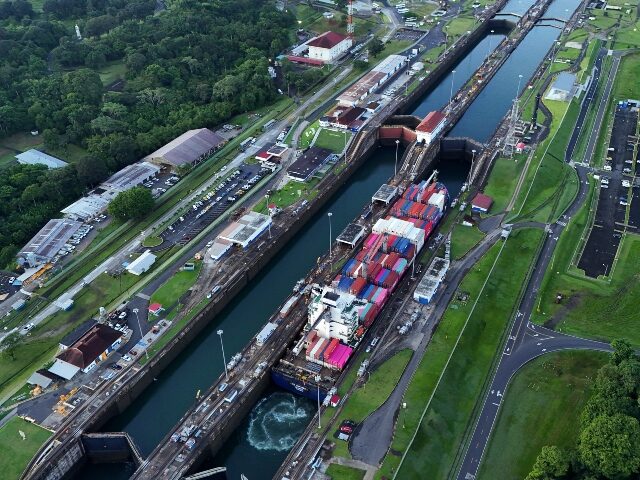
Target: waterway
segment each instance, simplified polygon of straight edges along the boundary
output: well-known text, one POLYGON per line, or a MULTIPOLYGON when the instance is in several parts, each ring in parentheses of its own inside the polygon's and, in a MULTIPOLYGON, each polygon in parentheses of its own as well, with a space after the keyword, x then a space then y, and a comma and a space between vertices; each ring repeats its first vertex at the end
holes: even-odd
MULTIPOLYGON (((196 391, 205 390, 222 373, 223 363, 217 329, 223 329, 227 358, 244 346, 288 295, 296 281, 310 270, 318 257, 329 248, 329 225, 326 213, 332 211, 332 231, 334 239, 361 210, 381 183, 387 180, 393 171, 395 152, 394 148, 380 148, 309 224, 283 250, 263 271, 158 378, 124 413, 107 424, 103 431, 126 431, 132 436, 144 455, 148 454, 195 401, 196 391)), ((215 465, 227 465, 230 479, 237 479, 243 472, 249 479, 270 478, 286 455, 288 448, 313 414, 313 403, 272 388, 268 390, 214 460, 215 465)), ((561 31, 550 27, 536 27, 520 45, 452 131, 452 136, 469 136, 481 141, 486 141, 510 106, 517 87, 518 75, 523 75, 521 89, 525 88, 531 75, 561 31)), ((472 74, 503 36, 498 34, 488 34, 453 69, 456 74, 451 73, 416 105, 414 113, 421 116, 445 105, 449 100, 452 79, 455 92, 472 74)), ((132 472, 132 465, 87 465, 75 478, 97 480, 125 480, 132 472)), ((455 197, 468 172, 468 165, 460 161, 438 165, 441 179, 455 197)), ((567 18, 579 4, 579 0, 556 0, 549 10, 548 16, 567 18)), ((518 13, 526 11, 531 1, 512 0, 503 11, 518 13)))

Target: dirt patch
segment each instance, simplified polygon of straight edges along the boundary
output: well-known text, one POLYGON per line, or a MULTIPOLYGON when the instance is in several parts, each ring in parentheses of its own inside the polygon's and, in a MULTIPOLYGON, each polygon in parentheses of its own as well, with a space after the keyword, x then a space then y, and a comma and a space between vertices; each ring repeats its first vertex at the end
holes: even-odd
POLYGON ((577 307, 581 300, 583 294, 577 293, 578 294, 573 294, 567 299, 563 305, 563 307, 559 310, 550 318, 544 323, 544 327, 549 328, 555 330, 564 318, 567 312, 577 307))

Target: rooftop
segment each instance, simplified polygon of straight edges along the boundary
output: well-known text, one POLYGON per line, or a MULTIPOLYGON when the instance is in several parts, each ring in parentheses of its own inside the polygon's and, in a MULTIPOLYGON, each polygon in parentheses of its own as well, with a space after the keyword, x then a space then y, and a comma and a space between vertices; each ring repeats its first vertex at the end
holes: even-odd
POLYGON ((351 222, 337 238, 336 241, 344 243, 351 245, 355 245, 355 244, 360 238, 364 236, 364 232, 365 230, 363 226, 351 222))
POLYGON ((52 219, 26 244, 20 252, 21 256, 31 255, 48 260, 52 259, 56 254, 81 226, 83 223, 68 219, 52 219))
POLYGON ((67 165, 67 163, 57 158, 35 149, 31 149, 21 153, 14 156, 20 164, 41 164, 46 166, 49 168, 59 168, 63 167, 67 165))
POLYGON ((97 321, 93 319, 89 319, 81 324, 81 325, 62 338, 59 343, 64 346, 68 347, 72 345, 88 332, 93 326, 97 324, 97 321))
POLYGON ((160 167, 147 162, 139 162, 128 166, 120 170, 103 182, 102 186, 106 188, 121 191, 127 190, 140 184, 156 174, 160 171, 160 167))
POLYGON ((307 42, 307 45, 311 47, 330 49, 334 47, 348 38, 348 37, 335 32, 329 31, 324 33, 319 36, 314 38, 307 42))
POLYGON ((338 98, 339 101, 348 102, 354 102, 359 100, 377 86, 379 82, 385 78, 385 73, 372 71, 368 73, 342 93, 338 98))
POLYGON ((416 127, 416 131, 424 132, 429 133, 433 132, 436 128, 446 117, 445 115, 438 111, 433 111, 428 114, 420 124, 416 127))
POLYGON ((294 178, 302 180, 306 180, 314 174, 334 153, 330 150, 314 146, 310 148, 301 155, 287 170, 288 175, 294 178))
POLYGON ((56 358, 82 369, 88 366, 115 342, 122 337, 123 333, 103 324, 96 324, 90 330, 71 346, 56 358))
POLYGON ((472 202, 472 206, 486 210, 489 210, 493 202, 492 196, 491 197, 479 192, 477 193, 472 202))
POLYGON ((200 129, 190 130, 186 132, 170 142, 144 158, 149 161, 156 160, 163 161, 174 166, 178 166, 195 162, 203 155, 222 144, 225 139, 205 127, 200 129))

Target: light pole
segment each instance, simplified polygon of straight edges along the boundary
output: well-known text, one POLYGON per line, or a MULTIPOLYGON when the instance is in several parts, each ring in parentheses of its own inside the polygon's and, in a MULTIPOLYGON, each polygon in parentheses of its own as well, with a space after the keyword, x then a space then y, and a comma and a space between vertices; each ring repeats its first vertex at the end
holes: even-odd
POLYGON ((332 212, 328 212, 327 214, 329 221, 329 234, 330 254, 330 258, 332 258, 332 221, 331 223, 332 212))
POLYGON ((471 165, 468 178, 467 180, 467 184, 470 185, 471 180, 473 172, 474 163, 475 157, 477 151, 474 149, 472 149, 472 154, 471 165))
POLYGON ((222 350, 223 360, 225 375, 225 379, 228 383, 229 377, 228 379, 228 374, 226 360, 224 350, 223 341, 222 339, 223 331, 224 330, 220 329, 216 331, 219 336, 222 350))
POLYGON ((271 239, 272 238, 271 229, 271 222, 272 224, 271 217, 271 211, 269 207, 269 194, 265 194, 266 204, 268 214, 270 218, 270 221, 268 225, 269 238, 271 239))
POLYGON ((397 174, 397 168, 398 156, 398 152, 400 140, 396 139, 395 141, 396 145, 395 159, 394 176, 398 175, 397 174))
POLYGON ((515 97, 515 99, 517 99, 519 95, 521 85, 521 81, 523 77, 523 75, 521 74, 519 75, 518 76, 518 85, 515 97))
POLYGON ((490 34, 491 34, 488 39, 488 48, 487 59, 491 54, 491 38, 494 33, 494 30, 490 30, 490 34))
POLYGON ((452 70, 452 76, 450 90, 450 96, 449 105, 451 108, 453 89, 454 85, 454 81, 456 72, 456 70, 452 70))
MULTIPOLYGON (((139 329, 141 338, 140 340, 142 340, 143 336, 143 332, 142 331, 139 317, 138 312, 139 314, 139 309, 134 307, 133 312, 136 316, 139 329)), ((145 346, 145 355, 148 361, 149 357, 148 350, 145 346)))
POLYGON ((321 429, 321 425, 320 404, 320 388, 319 383, 321 379, 320 375, 316 375, 315 378, 317 389, 317 398, 318 418, 318 429, 321 429))

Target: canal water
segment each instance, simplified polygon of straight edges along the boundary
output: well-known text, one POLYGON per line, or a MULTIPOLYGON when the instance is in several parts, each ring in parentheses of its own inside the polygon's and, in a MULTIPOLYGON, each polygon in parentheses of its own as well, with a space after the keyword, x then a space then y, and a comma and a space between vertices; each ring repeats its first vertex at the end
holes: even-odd
MULTIPOLYGON (((107 424, 102 431, 126 431, 132 436, 144 455, 148 454, 195 401, 196 391, 207 389, 223 370, 222 355, 216 329, 223 329, 227 359, 242 348, 290 293, 295 282, 306 274, 329 246, 329 225, 326 213, 332 212, 332 231, 334 239, 370 200, 376 189, 390 177, 394 168, 395 148, 378 148, 366 163, 323 209, 283 250, 243 292, 191 344, 124 413, 107 424)), ((308 423, 314 411, 314 403, 274 388, 269 389, 214 459, 215 466, 227 465, 229 479, 238 479, 243 472, 250 480, 268 478, 273 475, 299 434, 308 423)), ((561 31, 550 27, 536 27, 521 44, 455 127, 451 136, 469 136, 481 141, 486 141, 510 106, 517 87, 518 75, 523 75, 521 88, 525 88, 531 75, 561 31)), ((421 116, 448 103, 452 78, 455 90, 466 81, 501 39, 503 35, 491 34, 481 40, 455 67, 456 75, 450 74, 415 107, 414 113, 421 116)), ((75 478, 97 480, 125 480, 133 471, 132 465, 114 465, 87 465, 75 478)), ((438 165, 439 177, 450 189, 452 197, 456 196, 468 172, 468 165, 461 161, 438 165)), ((556 0, 549 10, 548 16, 567 19, 579 3, 579 0, 556 0)), ((512 0, 503 11, 524 12, 531 1, 512 0)))

